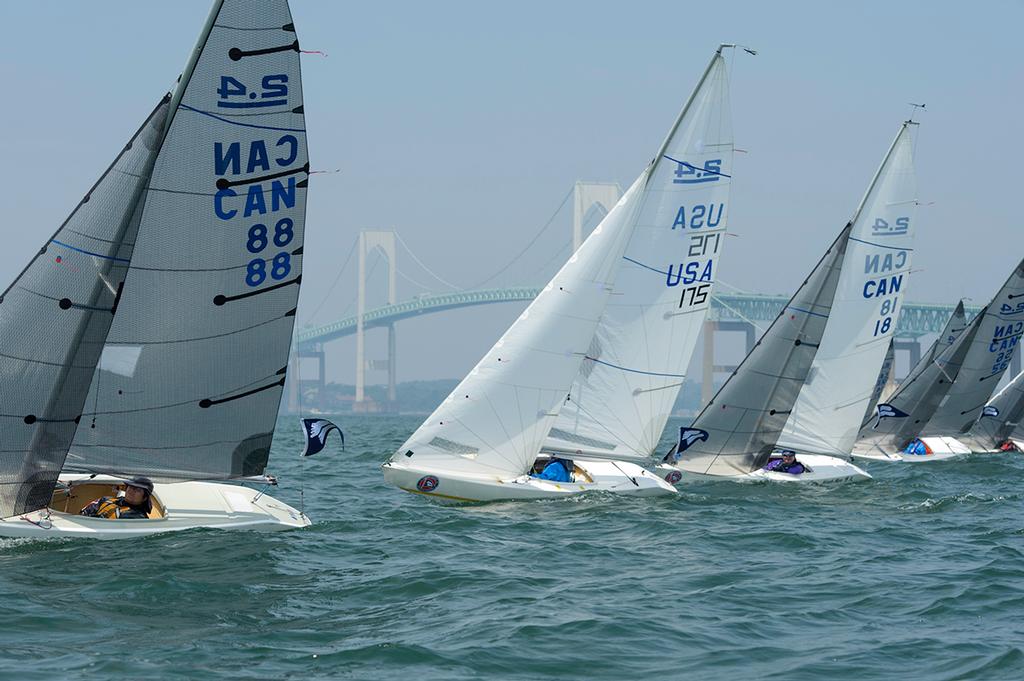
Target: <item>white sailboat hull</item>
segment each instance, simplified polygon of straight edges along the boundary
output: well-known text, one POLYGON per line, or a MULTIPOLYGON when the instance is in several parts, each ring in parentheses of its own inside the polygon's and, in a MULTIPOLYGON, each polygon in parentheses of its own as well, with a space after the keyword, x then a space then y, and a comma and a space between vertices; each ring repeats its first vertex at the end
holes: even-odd
POLYGON ((931 451, 926 454, 915 454, 886 450, 876 445, 865 447, 855 448, 851 456, 856 459, 891 462, 929 462, 957 458, 972 453, 971 449, 955 438, 951 437, 926 437, 921 439, 931 451))
POLYGON ((588 493, 601 492, 635 496, 657 496, 678 494, 674 487, 642 467, 633 463, 574 459, 575 466, 584 471, 589 481, 580 480, 583 476, 577 475, 578 482, 558 482, 534 478, 527 475, 512 478, 492 477, 475 477, 423 470, 405 466, 394 460, 381 465, 386 482, 406 491, 430 497, 443 502, 483 502, 509 500, 528 500, 562 498, 588 493))
MULTIPOLYGON (((124 539, 199 528, 234 530, 278 531, 309 526, 311 522, 303 512, 256 490, 236 485, 194 482, 155 483, 154 494, 165 511, 161 518, 124 520, 87 517, 50 508, 0 520, 0 537, 55 538, 124 539)), ((108 480, 81 475, 60 476, 60 483, 75 485, 89 483, 91 488, 100 482, 109 482, 111 486, 123 481, 112 478, 108 480)))
POLYGON ((852 463, 833 457, 822 455, 800 454, 797 459, 810 469, 798 475, 772 471, 759 470, 733 476, 710 476, 689 472, 670 464, 663 463, 658 465, 655 470, 657 475, 668 482, 727 480, 744 481, 767 480, 775 482, 796 483, 804 483, 846 480, 865 480, 873 478, 867 472, 852 463))

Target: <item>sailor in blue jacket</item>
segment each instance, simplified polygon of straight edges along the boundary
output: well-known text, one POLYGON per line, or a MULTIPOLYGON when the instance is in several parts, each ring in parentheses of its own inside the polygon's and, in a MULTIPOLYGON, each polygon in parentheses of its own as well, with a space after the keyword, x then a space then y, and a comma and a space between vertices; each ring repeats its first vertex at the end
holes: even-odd
POLYGON ((572 470, 574 466, 571 461, 567 461, 562 459, 553 458, 544 468, 542 472, 538 473, 532 473, 530 477, 558 482, 572 482, 572 470))

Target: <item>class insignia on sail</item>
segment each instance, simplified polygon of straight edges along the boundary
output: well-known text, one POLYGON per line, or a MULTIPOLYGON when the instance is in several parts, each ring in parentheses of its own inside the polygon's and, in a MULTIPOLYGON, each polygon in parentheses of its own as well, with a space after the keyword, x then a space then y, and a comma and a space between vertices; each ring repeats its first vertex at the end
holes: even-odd
POLYGON ((318 453, 324 449, 328 435, 332 432, 337 432, 341 440, 341 447, 344 452, 344 433, 337 425, 327 419, 315 418, 302 418, 301 422, 305 436, 306 443, 301 456, 312 456, 318 453))
POLYGON ((909 416, 909 414, 890 404, 885 403, 881 403, 876 406, 877 419, 873 427, 877 428, 883 418, 904 418, 909 416))

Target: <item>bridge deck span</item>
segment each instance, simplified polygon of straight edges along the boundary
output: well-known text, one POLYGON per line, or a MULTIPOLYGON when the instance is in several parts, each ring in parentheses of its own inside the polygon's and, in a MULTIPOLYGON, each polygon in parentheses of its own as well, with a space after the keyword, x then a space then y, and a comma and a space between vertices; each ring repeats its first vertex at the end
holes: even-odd
MULTIPOLYGON (((517 288, 490 289, 426 295, 367 311, 363 317, 364 329, 384 327, 408 318, 460 308, 497 303, 530 301, 540 292, 539 288, 521 287, 517 288)), ((709 319, 713 321, 750 321, 767 323, 774 319, 788 300, 788 296, 759 294, 721 294, 713 296, 709 319)), ((903 339, 915 339, 928 333, 939 333, 954 309, 952 305, 907 302, 902 306, 897 323, 896 335, 903 339)), ((297 331, 296 338, 300 351, 313 349, 315 345, 326 343, 356 333, 358 316, 352 315, 327 324, 302 328, 297 331)), ((966 307, 969 318, 978 312, 980 307, 966 307)))

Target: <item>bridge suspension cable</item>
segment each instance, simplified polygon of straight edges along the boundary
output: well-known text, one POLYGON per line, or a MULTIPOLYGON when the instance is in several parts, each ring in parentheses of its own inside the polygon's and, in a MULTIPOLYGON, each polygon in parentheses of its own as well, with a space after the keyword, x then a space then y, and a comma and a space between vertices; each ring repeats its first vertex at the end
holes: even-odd
MULTIPOLYGON (((312 322, 331 296, 342 275, 345 271, 358 245, 358 239, 355 239, 344 263, 322 299, 311 314, 307 315, 306 322, 308 324, 312 322)), ((348 307, 352 307, 350 302, 348 307)))
POLYGON ((574 192, 575 187, 572 187, 565 195, 558 206, 543 226, 534 236, 524 248, 501 268, 496 272, 483 280, 462 290, 473 290, 478 289, 495 279, 506 271, 521 258, 530 249, 552 224, 554 220, 561 211, 574 192))
MULTIPOLYGON (((420 260, 402 238, 399 232, 395 231, 395 235, 398 241, 405 249, 411 258, 428 274, 442 284, 456 291, 466 290, 465 289, 447 281, 435 273, 420 260)), ((412 281, 406 275, 402 275, 405 279, 412 281)))

